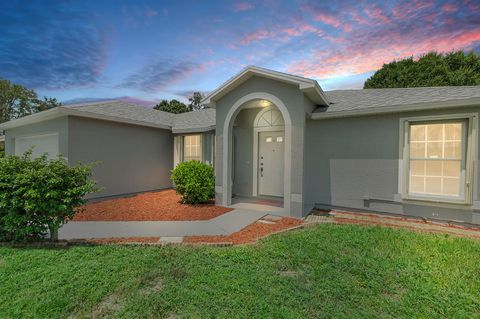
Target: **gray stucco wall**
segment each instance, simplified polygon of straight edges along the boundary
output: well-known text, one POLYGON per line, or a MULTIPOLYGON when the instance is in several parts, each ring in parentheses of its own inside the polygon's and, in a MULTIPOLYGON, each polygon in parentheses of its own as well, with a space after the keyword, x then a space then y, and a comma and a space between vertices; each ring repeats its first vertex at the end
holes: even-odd
POLYGON ((399 163, 400 154, 399 149, 399 128, 400 118, 416 116, 478 112, 480 108, 464 108, 462 109, 404 113, 398 114, 344 118, 324 120, 309 120, 306 125, 305 178, 305 199, 306 205, 329 206, 350 208, 419 216, 433 218, 454 220, 480 224, 480 217, 478 209, 480 175, 478 161, 475 168, 474 205, 461 208, 448 207, 444 205, 402 201, 398 193, 399 163))
POLYGON ((37 123, 33 124, 6 130, 5 135, 5 153, 11 155, 15 154, 15 138, 32 135, 55 133, 58 133, 59 137, 59 152, 64 156, 68 157, 68 120, 67 116, 62 117, 37 123))
POLYGON ((98 161, 102 162, 94 170, 94 178, 104 190, 91 196, 91 198, 124 194, 153 190, 171 187, 170 172, 173 166, 173 136, 170 131, 159 129, 77 117, 68 117, 69 133, 68 137, 69 151, 69 164, 88 163, 98 161))
POLYGON ((305 209, 303 202, 303 179, 304 147, 303 143, 306 117, 305 114, 305 108, 309 103, 305 102, 306 98, 297 86, 256 76, 253 76, 217 101, 216 104, 217 160, 216 171, 216 190, 222 189, 222 193, 217 192, 216 197, 217 203, 221 203, 223 194, 223 168, 221 164, 224 148, 223 144, 224 126, 227 114, 236 101, 248 94, 259 92, 267 93, 273 95, 282 101, 285 105, 289 113, 292 122, 291 153, 291 181, 290 185, 291 193, 291 201, 290 214, 294 216, 302 216, 305 209))
POLYGON ((236 119, 233 130, 234 140, 234 166, 233 189, 233 194, 243 196, 252 196, 253 186, 253 129, 254 122, 256 115, 263 109, 259 108, 255 108, 253 109, 249 109, 241 110, 236 119))

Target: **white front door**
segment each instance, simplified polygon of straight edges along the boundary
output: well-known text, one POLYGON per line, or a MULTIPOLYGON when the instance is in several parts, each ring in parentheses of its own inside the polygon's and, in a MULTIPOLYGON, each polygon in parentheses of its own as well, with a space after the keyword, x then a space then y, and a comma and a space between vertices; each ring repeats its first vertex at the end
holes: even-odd
POLYGON ((284 189, 284 131, 280 131, 276 132, 260 132, 258 138, 259 138, 258 163, 258 184, 259 194, 261 195, 278 196, 282 198, 284 189))

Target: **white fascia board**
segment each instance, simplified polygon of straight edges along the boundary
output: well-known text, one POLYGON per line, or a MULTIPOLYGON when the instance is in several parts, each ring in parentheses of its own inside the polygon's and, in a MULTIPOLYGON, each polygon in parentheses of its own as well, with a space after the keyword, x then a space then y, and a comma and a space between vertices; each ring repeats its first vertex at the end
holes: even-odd
POLYGON ((56 107, 51 109, 30 115, 16 119, 0 124, 0 130, 6 130, 14 128, 21 126, 28 125, 40 122, 57 118, 63 116, 62 111, 61 113, 60 107, 56 107))
POLYGON ((306 85, 302 85, 302 84, 299 86, 300 90, 313 102, 318 105, 322 105, 327 106, 329 105, 329 102, 326 96, 321 88, 315 80, 315 83, 306 85))
POLYGON ((348 117, 364 116, 382 114, 395 113, 419 111, 427 110, 440 109, 459 107, 480 106, 480 98, 470 98, 472 99, 456 100, 441 102, 415 103, 415 104, 378 107, 365 109, 333 112, 327 112, 311 113, 311 119, 316 120, 335 118, 348 117))

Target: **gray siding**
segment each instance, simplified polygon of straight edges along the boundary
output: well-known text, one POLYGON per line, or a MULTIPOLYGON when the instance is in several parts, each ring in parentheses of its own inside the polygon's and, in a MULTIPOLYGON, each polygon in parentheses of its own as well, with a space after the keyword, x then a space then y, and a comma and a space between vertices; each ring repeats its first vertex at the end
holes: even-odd
POLYGON ((400 154, 399 149, 399 124, 400 118, 414 116, 478 112, 479 108, 467 108, 461 109, 424 112, 415 112, 376 116, 369 116, 323 120, 308 121, 306 126, 305 175, 305 197, 306 205, 329 206, 386 212, 469 222, 480 223, 480 217, 476 214, 478 206, 480 176, 478 162, 475 170, 474 205, 460 208, 450 208, 446 206, 415 202, 403 202, 398 193, 399 163, 400 154))
POLYGON ((94 168, 94 179, 106 189, 90 197, 99 197, 125 194, 171 187, 170 172, 173 166, 173 136, 170 131, 159 129, 77 117, 69 117, 68 123, 69 127, 69 160, 70 164, 95 162, 100 161, 99 165, 94 168))
POLYGON ((63 156, 68 157, 68 120, 67 116, 54 119, 10 129, 5 132, 5 153, 11 155, 15 154, 15 138, 25 136, 43 134, 54 133, 58 133, 59 137, 59 151, 63 156))

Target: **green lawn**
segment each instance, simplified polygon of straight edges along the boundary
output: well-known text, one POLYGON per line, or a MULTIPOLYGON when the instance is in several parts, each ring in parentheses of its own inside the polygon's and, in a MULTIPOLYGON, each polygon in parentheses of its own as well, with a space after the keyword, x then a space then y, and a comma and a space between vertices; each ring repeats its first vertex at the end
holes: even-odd
POLYGON ((383 228, 340 225, 321 225, 314 228, 274 236, 255 245, 231 248, 211 247, 160 247, 114 246, 80 247, 61 249, 24 249, 0 248, 0 318, 62 318, 66 317, 159 318, 165 317, 206 318, 300 318, 304 317, 321 318, 381 317, 386 318, 430 318, 434 317, 469 318, 480 316, 480 241, 457 238, 445 235, 430 235, 383 228))

